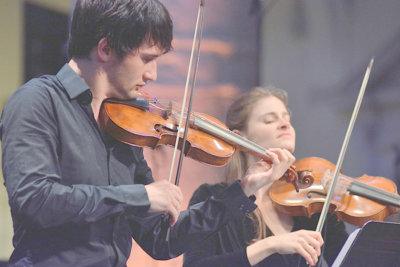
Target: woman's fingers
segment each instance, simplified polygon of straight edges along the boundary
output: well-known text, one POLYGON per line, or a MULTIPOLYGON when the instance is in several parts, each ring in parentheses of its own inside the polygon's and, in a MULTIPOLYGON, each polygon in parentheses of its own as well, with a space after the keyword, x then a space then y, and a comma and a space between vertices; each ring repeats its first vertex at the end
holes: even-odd
POLYGON ((293 232, 289 233, 271 237, 275 247, 275 252, 282 254, 291 254, 296 253, 301 255, 310 265, 314 265, 318 262, 318 258, 321 252, 321 246, 323 245, 323 241, 321 236, 319 232, 312 231, 306 230, 300 230, 293 232))
POLYGON ((288 150, 279 148, 274 148, 266 151, 265 153, 271 158, 272 162, 261 160, 254 164, 249 167, 244 178, 243 177, 241 185, 246 195, 250 195, 259 189, 264 186, 269 186, 276 180, 282 177, 285 172, 287 171, 294 161, 295 159, 294 157, 288 150))
POLYGON ((306 254, 302 255, 310 265, 315 265, 318 261, 318 257, 320 256, 321 252, 321 247, 323 244, 323 240, 319 232, 302 230, 301 233, 303 235, 303 239, 301 241, 302 247, 306 253, 306 254))

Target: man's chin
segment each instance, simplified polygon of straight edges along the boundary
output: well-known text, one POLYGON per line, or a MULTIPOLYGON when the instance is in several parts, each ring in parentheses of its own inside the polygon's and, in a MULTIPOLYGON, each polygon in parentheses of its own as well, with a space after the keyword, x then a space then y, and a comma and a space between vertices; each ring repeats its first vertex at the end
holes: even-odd
POLYGON ((133 99, 142 97, 141 93, 139 91, 135 90, 133 91, 131 91, 128 98, 133 99))
POLYGON ((121 100, 127 100, 131 99, 140 98, 141 96, 139 92, 137 91, 131 91, 125 94, 119 94, 116 98, 120 99, 121 100))

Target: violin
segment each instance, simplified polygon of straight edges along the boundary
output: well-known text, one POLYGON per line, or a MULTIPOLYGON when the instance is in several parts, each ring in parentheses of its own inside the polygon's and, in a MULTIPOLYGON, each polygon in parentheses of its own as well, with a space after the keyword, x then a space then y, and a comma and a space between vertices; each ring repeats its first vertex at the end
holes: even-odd
MULTIPOLYGON (((173 146, 175 142, 175 138, 178 133, 182 135, 185 129, 178 129, 178 123, 179 117, 169 108, 165 108, 151 102, 146 102, 140 99, 133 102, 125 102, 118 100, 108 100, 103 103, 100 113, 101 119, 101 127, 110 134, 120 141, 134 146, 149 147, 154 148, 158 146, 165 145, 173 146)), ((188 132, 187 142, 185 146, 185 155, 198 161, 217 166, 225 165, 234 152, 234 147, 226 142, 222 140, 217 139, 206 132, 199 128, 198 124, 211 124, 226 131, 223 124, 209 116, 197 113, 191 115, 191 119, 190 128, 188 132)), ((182 147, 181 139, 178 149, 182 147)))
MULTIPOLYGON (((182 136, 185 129, 178 129, 178 124, 179 116, 172 110, 172 104, 165 107, 161 105, 155 99, 143 94, 143 98, 128 100, 107 99, 102 104, 100 111, 99 123, 102 131, 109 134, 118 140, 129 145, 154 148, 158 146, 165 145, 173 146, 175 144, 176 136, 180 135, 178 146, 180 150, 182 146, 182 136)), ((189 127, 186 141, 184 154, 192 159, 215 166, 224 166, 238 149, 247 152, 271 163, 272 159, 266 154, 264 148, 237 134, 231 131, 220 121, 208 115, 200 113, 192 113, 189 117, 189 127)), ((292 166, 283 177, 287 182, 292 183, 298 190, 298 180, 297 173, 292 166)))
MULTIPOLYGON (((338 219, 354 225, 361 226, 369 220, 381 221, 391 214, 397 211, 396 207, 400 207, 400 197, 397 193, 397 189, 395 183, 389 179, 381 177, 371 176, 364 175, 358 178, 352 178, 344 175, 340 172, 330 205, 328 211, 337 215, 338 219)), ((277 180, 271 186, 269 190, 269 195, 274 205, 280 212, 295 216, 306 216, 311 217, 313 214, 321 212, 323 205, 326 201, 326 197, 331 176, 330 172, 335 170, 335 165, 325 159, 316 157, 310 157, 299 160, 294 163, 296 170, 306 177, 307 183, 302 184, 299 192, 295 192, 292 186, 281 180, 277 180)))

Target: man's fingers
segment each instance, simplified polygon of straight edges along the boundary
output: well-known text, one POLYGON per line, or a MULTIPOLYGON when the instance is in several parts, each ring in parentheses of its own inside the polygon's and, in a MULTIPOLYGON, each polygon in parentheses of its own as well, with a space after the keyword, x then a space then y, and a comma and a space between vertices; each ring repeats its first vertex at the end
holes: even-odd
POLYGON ((145 186, 146 188, 150 203, 150 212, 165 212, 171 216, 173 222, 175 222, 179 214, 179 211, 183 200, 183 196, 180 188, 166 181, 159 181, 145 186))
POLYGON ((167 213, 170 217, 170 226, 173 226, 177 221, 179 214, 179 209, 170 209, 167 213))
POLYGON ((293 163, 295 159, 295 158, 291 152, 286 149, 278 148, 272 148, 269 150, 276 154, 280 162, 288 162, 293 163))
POLYGON ((279 159, 277 154, 276 153, 273 149, 269 150, 266 150, 265 153, 269 156, 270 156, 274 164, 277 163, 279 163, 279 159))

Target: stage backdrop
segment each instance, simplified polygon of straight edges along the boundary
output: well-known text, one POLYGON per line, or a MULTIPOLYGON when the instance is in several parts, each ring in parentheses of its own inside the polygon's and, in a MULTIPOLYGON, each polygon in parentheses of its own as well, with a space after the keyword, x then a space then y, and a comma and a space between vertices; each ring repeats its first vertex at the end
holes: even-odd
POLYGON ((343 168, 344 173, 356 178, 364 173, 375 176, 384 176, 400 183, 400 136, 400 20, 397 12, 400 8, 400 2, 396 0, 386 0, 382 1, 366 0, 315 1, 311 0, 289 1, 265 1, 258 15, 262 17, 262 42, 260 78, 262 84, 274 84, 289 91, 289 100, 293 113, 293 123, 297 131, 297 146, 295 155, 299 158, 311 156, 322 156, 335 163, 337 159, 365 72, 367 66, 371 58, 375 58, 369 81, 344 161, 343 168))
POLYGON ((297 158, 320 156, 336 163, 364 75, 367 66, 371 58, 375 58, 369 81, 342 167, 343 173, 353 177, 359 177, 365 173, 372 176, 382 176, 393 180, 400 186, 400 44, 400 21, 399 16, 400 2, 396 0, 356 0, 318 1, 310 0, 288 1, 276 1, 262 0, 258 15, 262 18, 262 30, 260 80, 263 85, 272 83, 289 91, 289 102, 293 112, 293 124, 297 131, 297 144, 295 154, 297 158))

